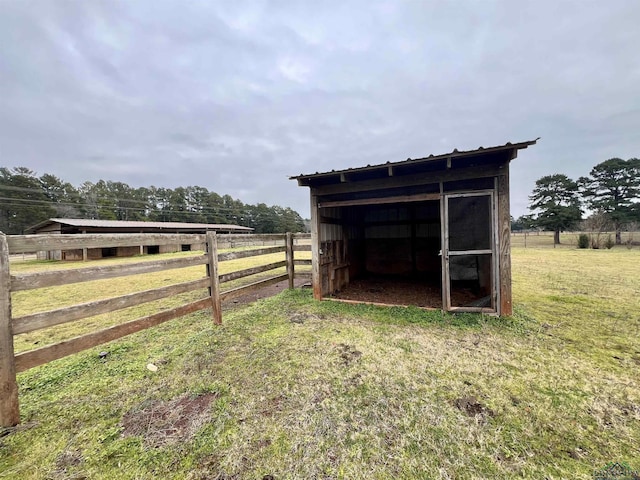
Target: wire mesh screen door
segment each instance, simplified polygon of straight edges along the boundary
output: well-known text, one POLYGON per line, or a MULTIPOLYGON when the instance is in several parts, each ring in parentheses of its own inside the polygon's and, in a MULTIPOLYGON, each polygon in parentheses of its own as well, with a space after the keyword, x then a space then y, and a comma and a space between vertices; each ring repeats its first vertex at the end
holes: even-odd
POLYGON ((484 191, 471 193, 449 194, 445 195, 445 207, 443 251, 445 272, 444 285, 444 302, 446 310, 487 311, 496 311, 497 302, 496 287, 495 241, 496 235, 494 221, 495 200, 493 191, 484 191))

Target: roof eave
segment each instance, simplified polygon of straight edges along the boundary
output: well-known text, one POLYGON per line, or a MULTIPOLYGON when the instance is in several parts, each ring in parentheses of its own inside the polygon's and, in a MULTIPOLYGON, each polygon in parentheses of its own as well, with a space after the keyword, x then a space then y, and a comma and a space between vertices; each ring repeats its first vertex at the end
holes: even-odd
POLYGON ((481 146, 478 149, 466 151, 459 151, 455 149, 451 152, 438 155, 431 155, 416 159, 409 158, 406 160, 375 165, 368 165, 364 167, 351 168, 340 170, 333 170, 330 172, 317 172, 314 174, 303 174, 289 177, 290 180, 297 180, 299 186, 310 186, 311 180, 373 171, 385 168, 408 165, 412 165, 459 157, 466 157, 476 155, 484 155, 511 149, 520 150, 536 144, 540 137, 533 140, 515 143, 508 142, 502 145, 485 148, 481 146))

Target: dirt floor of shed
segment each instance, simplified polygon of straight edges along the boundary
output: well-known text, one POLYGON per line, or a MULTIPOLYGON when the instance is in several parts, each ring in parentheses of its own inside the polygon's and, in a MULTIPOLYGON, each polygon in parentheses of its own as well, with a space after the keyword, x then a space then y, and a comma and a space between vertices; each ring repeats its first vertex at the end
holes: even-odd
MULTIPOLYGON (((382 276, 370 276, 351 280, 348 287, 334 295, 333 298, 355 301, 394 305, 415 306, 438 309, 442 309, 442 294, 440 282, 430 281, 402 277, 382 276)), ((452 291, 452 304, 458 306, 467 305, 479 298, 469 289, 459 288, 452 291)))
MULTIPOLYGON (((392 305, 414 306, 438 309, 442 309, 442 294, 439 282, 400 277, 386 276, 372 276, 352 280, 347 288, 333 295, 332 298, 369 303, 378 303, 392 305)), ((276 295, 287 288, 287 281, 266 287, 257 291, 223 303, 223 310, 229 310, 258 300, 276 295)), ((452 305, 467 305, 479 298, 469 289, 459 288, 452 292, 452 305)), ((296 278, 295 287, 310 286, 310 278, 296 278)))

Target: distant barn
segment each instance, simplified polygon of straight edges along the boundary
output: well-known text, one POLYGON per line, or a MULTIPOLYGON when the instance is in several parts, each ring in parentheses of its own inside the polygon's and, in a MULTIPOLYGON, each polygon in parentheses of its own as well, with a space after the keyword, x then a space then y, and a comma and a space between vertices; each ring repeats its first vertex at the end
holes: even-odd
MULTIPOLYGON (((26 234, 134 234, 147 233, 202 234, 208 231, 227 234, 240 233, 251 233, 254 229, 247 227, 228 224, 214 224, 166 222, 123 221, 57 218, 50 218, 25 230, 26 234)), ((71 250, 38 252, 38 259, 65 260, 77 260, 98 259, 108 257, 124 257, 145 254, 153 254, 195 250, 204 250, 204 244, 179 244, 174 245, 140 246, 136 245, 111 248, 95 248, 71 250)))
POLYGON ((471 311, 508 315, 512 314, 510 247, 509 164, 521 150, 535 144, 537 140, 466 151, 454 150, 450 153, 422 158, 344 170, 294 176, 300 186, 309 186, 311 195, 312 280, 315 299, 330 297, 344 300, 441 308, 448 311, 471 311))

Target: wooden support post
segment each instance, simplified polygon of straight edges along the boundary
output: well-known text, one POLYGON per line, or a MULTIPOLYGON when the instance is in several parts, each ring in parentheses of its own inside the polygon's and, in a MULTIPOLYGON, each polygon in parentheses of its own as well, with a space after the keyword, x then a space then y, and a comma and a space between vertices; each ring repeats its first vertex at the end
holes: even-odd
POLYGON ((312 191, 311 196, 311 236, 312 258, 312 280, 313 294, 315 299, 320 300, 322 299, 322 286, 320 274, 320 245, 321 239, 320 214, 318 204, 318 198, 312 191))
POLYGON ((294 288, 294 240, 292 232, 286 232, 286 259, 287 265, 288 285, 289 290, 294 288))
POLYGON ((212 315, 215 324, 222 324, 222 316, 220 292, 220 287, 218 269, 218 257, 216 233, 211 231, 206 233, 208 259, 207 270, 207 274, 210 280, 209 292, 212 304, 212 315))
POLYGON ((440 224, 441 246, 439 255, 441 256, 441 281, 442 303, 442 310, 446 311, 450 310, 450 286, 448 270, 449 270, 448 255, 448 237, 447 198, 444 194, 443 181, 439 182, 440 200, 440 224))
POLYGON ((16 425, 20 422, 18 393, 13 342, 13 335, 11 321, 11 287, 9 259, 9 250, 6 235, 0 232, 0 427, 11 427, 16 425))
POLYGON ((501 168, 502 172, 498 177, 498 222, 499 248, 498 256, 499 260, 499 289, 500 289, 498 314, 504 316, 508 316, 512 315, 512 288, 511 283, 512 279, 511 272, 510 224, 509 183, 509 164, 507 163, 501 168))

